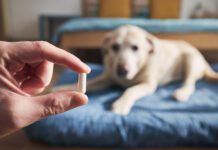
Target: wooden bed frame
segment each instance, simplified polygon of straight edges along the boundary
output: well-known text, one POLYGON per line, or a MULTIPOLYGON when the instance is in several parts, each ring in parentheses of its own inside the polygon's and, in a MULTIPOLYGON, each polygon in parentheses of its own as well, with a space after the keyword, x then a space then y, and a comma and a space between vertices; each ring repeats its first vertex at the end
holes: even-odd
MULTIPOLYGON (((201 51, 208 61, 213 62, 218 62, 218 32, 194 32, 192 33, 155 33, 154 35, 162 39, 183 40, 184 40, 188 42, 197 48, 201 51)), ((67 33, 63 34, 63 35, 60 42, 60 47, 67 50, 74 49, 85 49, 89 50, 96 49, 100 49, 101 47, 102 42, 106 33, 106 31, 91 31, 89 32, 81 32, 67 33)))

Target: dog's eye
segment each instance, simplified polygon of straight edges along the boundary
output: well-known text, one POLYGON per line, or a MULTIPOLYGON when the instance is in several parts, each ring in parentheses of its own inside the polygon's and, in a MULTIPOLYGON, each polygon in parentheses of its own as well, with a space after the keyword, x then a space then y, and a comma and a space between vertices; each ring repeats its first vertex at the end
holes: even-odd
POLYGON ((133 51, 137 51, 138 50, 138 46, 136 45, 132 45, 131 47, 133 51))
POLYGON ((113 44, 111 48, 112 48, 112 50, 116 52, 119 51, 120 47, 120 45, 116 43, 117 44, 113 44))

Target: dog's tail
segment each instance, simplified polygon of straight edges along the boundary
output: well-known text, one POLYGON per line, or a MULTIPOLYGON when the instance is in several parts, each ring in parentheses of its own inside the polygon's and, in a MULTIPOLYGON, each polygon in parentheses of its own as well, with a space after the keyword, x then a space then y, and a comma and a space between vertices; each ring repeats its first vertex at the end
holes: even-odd
POLYGON ((218 72, 216 72, 208 65, 205 71, 204 78, 210 82, 218 82, 218 72))

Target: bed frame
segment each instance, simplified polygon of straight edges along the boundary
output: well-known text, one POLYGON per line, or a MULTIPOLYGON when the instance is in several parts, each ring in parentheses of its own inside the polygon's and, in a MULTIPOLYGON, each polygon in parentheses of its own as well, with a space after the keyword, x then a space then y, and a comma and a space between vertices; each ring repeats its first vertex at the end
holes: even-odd
MULTIPOLYGON (((191 33, 159 33, 153 34, 159 38, 164 39, 180 40, 184 40, 188 42, 194 46, 199 49, 209 62, 218 62, 218 32, 195 32, 191 33)), ((60 42, 60 47, 67 50, 74 49, 86 49, 90 51, 90 50, 95 49, 100 49, 104 37, 106 33, 106 31, 91 31, 89 32, 81 32, 67 33, 63 34, 63 35, 60 42)))

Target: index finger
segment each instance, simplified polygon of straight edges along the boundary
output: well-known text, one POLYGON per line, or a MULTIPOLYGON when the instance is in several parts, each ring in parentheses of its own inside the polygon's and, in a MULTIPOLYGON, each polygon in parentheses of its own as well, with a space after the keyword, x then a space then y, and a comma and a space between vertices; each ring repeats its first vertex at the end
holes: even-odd
MULTIPOLYGON (((39 57, 38 59, 45 60, 47 60, 57 64, 61 64, 77 72, 82 73, 89 73, 91 70, 88 65, 87 65, 84 63, 78 58, 70 53, 55 46, 47 42, 43 41, 36 41, 34 42, 18 42, 15 44, 19 45, 19 52, 22 48, 23 53, 22 53, 24 57, 26 51, 26 53, 30 53, 30 52, 35 54, 36 57, 32 59, 32 60, 37 61, 36 58, 37 57, 39 57)), ((26 60, 31 61, 32 58, 26 58, 29 56, 25 56, 26 60)), ((24 62, 27 63, 29 62, 24 62)), ((22 61, 24 61, 23 59, 22 61)))

